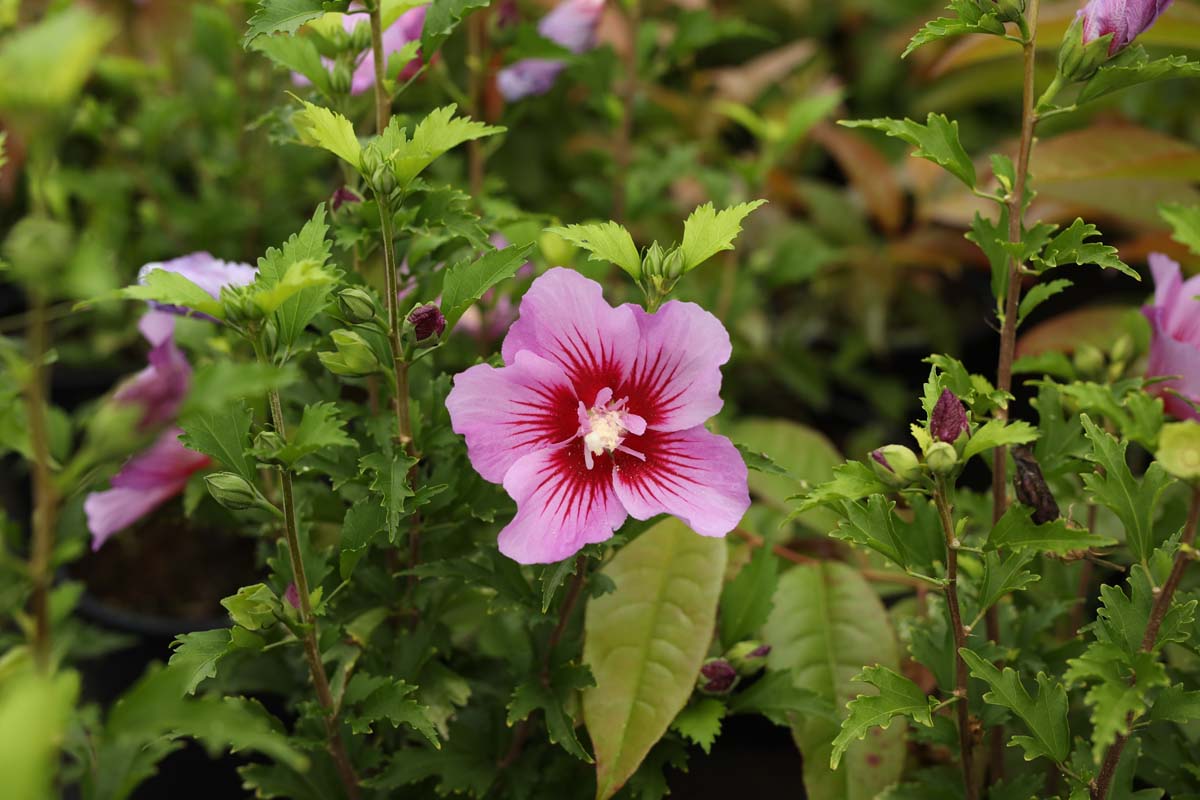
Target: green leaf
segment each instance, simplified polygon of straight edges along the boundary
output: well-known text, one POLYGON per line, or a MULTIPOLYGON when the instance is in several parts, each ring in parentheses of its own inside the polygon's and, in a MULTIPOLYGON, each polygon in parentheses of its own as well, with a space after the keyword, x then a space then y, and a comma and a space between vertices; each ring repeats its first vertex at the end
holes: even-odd
POLYGON ((692 693, 716 619, 717 604, 726 562, 726 545, 722 540, 699 536, 673 517, 655 525, 617 553, 601 573, 615 583, 615 591, 590 600, 586 609, 584 660, 591 668, 597 685, 583 693, 584 716, 597 758, 597 800, 607 800, 621 788, 683 708, 692 693))
POLYGON ((355 134, 352 122, 342 115, 327 108, 302 100, 303 109, 292 114, 291 121, 298 134, 301 143, 326 150, 336 155, 357 170, 361 169, 362 157, 362 148, 355 134))
POLYGON ((672 723, 671 728, 695 744, 701 747, 706 754, 710 753, 711 747, 721 730, 721 724, 726 712, 726 707, 720 700, 710 697, 702 697, 691 703, 681 711, 672 723))
POLYGON ((878 694, 859 696, 848 704, 849 713, 832 745, 830 769, 836 770, 847 747, 852 741, 861 741, 872 728, 888 728, 893 718, 898 716, 907 717, 920 724, 931 728, 934 701, 911 680, 886 667, 867 667, 854 680, 868 684, 878 689, 878 694))
POLYGON ((421 38, 421 46, 428 59, 432 56, 471 10, 488 7, 490 0, 434 0, 428 6, 421 38))
POLYGON ((874 550, 904 570, 912 568, 914 564, 903 535, 898 535, 894 524, 895 518, 893 511, 895 504, 881 494, 874 494, 865 503, 848 501, 842 504, 844 519, 829 535, 874 550))
MULTIPOLYGON (((59 795, 55 785, 62 759, 61 746, 71 721, 79 695, 80 681, 78 672, 67 670, 46 674, 19 667, 15 659, 7 659, 5 677, 0 682, 0 769, 4 777, 4 794, 12 798, 51 798, 59 795)), ((17 651, 11 649, 8 655, 15 655, 17 651)))
POLYGON ((1139 273, 1121 261, 1116 248, 1099 242, 1086 242, 1085 240, 1101 235, 1096 226, 1077 218, 1070 226, 1052 238, 1038 256, 1034 256, 1033 262, 1042 269, 1049 269, 1068 264, 1084 265, 1093 264, 1106 269, 1113 269, 1140 281, 1139 273))
POLYGON ((300 424, 288 434, 287 443, 272 455, 289 465, 294 464, 302 458, 326 448, 347 447, 358 447, 357 442, 348 435, 344 429, 345 422, 340 417, 340 410, 337 404, 332 402, 320 402, 305 407, 300 424))
MULTIPOLYGON (((300 231, 292 236, 280 248, 270 248, 258 262, 258 276, 255 283, 251 285, 251 291, 259 291, 270 288, 286 279, 294 263, 310 261, 324 266, 329 258, 331 245, 326 236, 328 230, 325 208, 322 203, 300 231)), ((322 283, 298 291, 284 302, 273 315, 278 331, 278 339, 281 347, 290 348, 299 338, 306 327, 330 302, 329 284, 322 283)))
POLYGON ((985 546, 989 550, 1031 550, 1036 552, 1063 555, 1082 550, 1115 546, 1116 541, 1108 537, 1092 533, 1085 529, 1069 528, 1066 520, 1062 518, 1042 524, 1037 524, 1032 520, 1033 508, 1014 503, 995 525, 990 533, 985 546))
POLYGON ((466 311, 490 289, 514 275, 527 260, 534 244, 528 244, 521 246, 512 246, 489 252, 477 260, 463 260, 445 270, 441 298, 441 308, 446 320, 446 330, 452 329, 466 311))
POLYGON ((586 250, 591 254, 590 260, 615 264, 637 280, 641 277, 641 258, 630 233, 618 223, 610 222, 580 225, 576 224, 563 227, 552 227, 547 230, 586 250))
POLYGON ((1188 247, 1193 254, 1200 256, 1200 205, 1189 206, 1179 203, 1161 205, 1159 209, 1160 214, 1172 227, 1174 240, 1188 247))
POLYGON ((1032 736, 1014 736, 1009 744, 1022 746, 1027 761, 1046 756, 1057 763, 1065 763, 1070 754, 1071 741, 1067 717, 1068 701, 1066 692, 1062 685, 1054 682, 1043 672, 1036 677, 1038 688, 1036 697, 1030 695, 1017 674, 1010 666, 1002 671, 969 649, 961 648, 958 652, 967 664, 973 676, 987 683, 991 690, 982 696, 985 702, 1007 708, 1025 723, 1032 736))
POLYGON ((842 501, 857 501, 875 494, 887 494, 892 488, 883 483, 869 466, 858 461, 849 461, 835 468, 833 480, 826 482, 805 493, 798 507, 799 513, 819 506, 842 501))
POLYGON ((1151 61, 1141 44, 1127 49, 1109 63, 1102 66, 1080 92, 1075 102, 1079 106, 1105 95, 1144 83, 1168 79, 1200 77, 1200 62, 1191 61, 1185 55, 1174 55, 1151 61))
POLYGON ((224 319, 225 313, 221 303, 202 288, 178 273, 156 268, 145 275, 141 283, 125 287, 118 292, 119 296, 129 299, 152 301, 168 305, 178 306, 219 319, 224 319))
POLYGON ((231 644, 230 629, 219 628, 211 630, 199 631, 176 636, 171 645, 173 651, 168 663, 171 669, 189 674, 184 686, 184 691, 188 694, 194 694, 198 685, 206 679, 216 676, 216 666, 219 660, 229 652, 231 644))
POLYGON ((351 679, 346 688, 345 703, 352 709, 345 717, 355 735, 364 735, 372 733, 374 724, 380 721, 389 721, 394 728, 405 725, 420 733, 435 748, 442 747, 435 726, 429 717, 426 708, 409 696, 416 691, 417 687, 392 678, 374 676, 358 671, 351 679))
POLYGON ((245 454, 249 444, 249 434, 252 418, 251 413, 243 403, 235 403, 222 412, 199 412, 182 419, 180 423, 183 430, 180 441, 190 449, 209 455, 223 466, 254 484, 257 478, 254 467, 245 454))
POLYGON ((294 364, 277 365, 254 362, 240 362, 222 359, 205 364, 194 371, 189 391, 179 415, 182 419, 200 413, 214 414, 219 416, 231 406, 246 400, 262 398, 270 391, 285 389, 300 380, 300 372, 294 364))
POLYGON ((390 134, 380 138, 379 146, 385 161, 391 165, 399 186, 405 189, 426 168, 439 157, 460 144, 503 132, 505 128, 492 126, 463 117, 455 117, 456 105, 449 105, 433 111, 417 124, 410 139, 406 139, 403 130, 398 128, 389 128, 390 134))
POLYGON ((265 314, 273 313, 289 300, 306 289, 317 287, 327 287, 337 282, 337 275, 329 271, 317 260, 301 260, 289 264, 283 276, 271 286, 252 290, 247 297, 265 314))
POLYGON ((0 111, 14 118, 22 111, 66 111, 87 80, 107 44, 118 29, 109 16, 95 13, 77 4, 69 4, 64 10, 47 13, 39 23, 24 25, 16 31, 7 32, 0 49, 0 111))
POLYGON ((1005 35, 1005 26, 999 19, 995 11, 984 12, 981 6, 970 0, 952 0, 947 9, 955 13, 955 17, 941 17, 926 23, 914 36, 902 54, 903 59, 920 46, 954 36, 970 34, 988 34, 1000 36, 1005 35))
POLYGON ((1033 310, 1050 298, 1062 292, 1073 285, 1073 281, 1066 279, 1058 279, 1037 284, 1026 292, 1020 303, 1017 323, 1019 327, 1033 310))
POLYGON ((250 45, 250 49, 262 53, 274 63, 283 69, 303 75, 324 95, 329 96, 333 94, 330 75, 312 38, 305 36, 264 36, 255 39, 250 45))
MULTIPOLYGON (((749 474, 749 488, 758 501, 782 513, 787 513, 791 507, 790 499, 803 489, 804 484, 820 484, 833 478, 836 467, 844 463, 844 457, 823 433, 790 420, 765 418, 746 418, 737 421, 728 432, 732 439, 763 453, 786 472, 781 475, 762 470, 749 474)), ((836 526, 837 516, 829 509, 817 508, 796 514, 795 519, 817 532, 823 533, 836 526)))
POLYGON ((899 649, 889 618, 874 589, 851 567, 834 561, 794 567, 780 578, 772 612, 764 631, 764 640, 773 647, 767 661, 769 670, 790 671, 797 687, 811 691, 837 710, 834 719, 808 714, 797 714, 793 720, 793 736, 803 755, 804 783, 809 797, 870 800, 898 780, 904 769, 906 725, 894 725, 865 741, 850 744, 836 772, 829 767, 834 740, 840 729, 840 720, 847 716, 846 704, 860 693, 853 680, 866 665, 876 664, 897 671, 900 667, 899 649))
POLYGON ((550 741, 560 746, 573 756, 587 763, 593 763, 593 758, 579 741, 575 733, 576 721, 570 709, 577 706, 576 699, 579 691, 595 685, 591 673, 586 666, 571 664, 556 668, 552 671, 547 682, 543 682, 540 677, 531 678, 518 686, 508 707, 507 724, 511 726, 527 718, 536 710, 543 710, 550 741))
POLYGON ((241 588, 235 595, 222 599, 221 604, 228 612, 234 624, 251 631, 256 631, 273 626, 278 620, 277 615, 282 612, 280 600, 271 589, 264 584, 261 583, 241 588))
POLYGON ((1146 562, 1157 543, 1154 534, 1154 521, 1159 500, 1162 494, 1173 481, 1157 463, 1152 463, 1140 481, 1134 478, 1126 460, 1127 443, 1119 442, 1112 436, 1098 427, 1085 413, 1081 418, 1087 436, 1093 445, 1092 460, 1104 470, 1083 475, 1085 485, 1094 500, 1108 508, 1119 518, 1125 530, 1127 544, 1138 561, 1146 562))
POLYGON ((1064 679, 1070 684, 1092 684, 1083 700, 1091 710, 1093 760, 1099 764, 1106 750, 1121 736, 1128 735, 1131 723, 1145 713, 1148 692, 1152 689, 1169 685, 1165 669, 1154 653, 1138 652, 1130 656, 1118 646, 1108 642, 1093 642, 1079 657, 1069 660, 1064 679))
POLYGON ((748 688, 741 691, 728 699, 727 706, 730 714, 756 714, 761 715, 777 725, 790 726, 798 719, 820 717, 836 723, 841 718, 832 703, 815 692, 797 686, 791 670, 770 670, 748 688))
POLYGON ((996 551, 985 553, 983 576, 978 589, 979 614, 993 606, 1008 594, 1025 589, 1031 584, 1040 580, 1040 576, 1024 569, 1034 557, 1034 553, 1025 550, 1011 553, 1003 557, 996 551))
POLYGON ((408 482, 409 470, 417 463, 415 459, 401 452, 390 454, 375 452, 363 457, 359 460, 360 469, 372 474, 370 489, 378 495, 386 516, 386 524, 390 540, 395 544, 399 531, 399 523, 406 511, 406 499, 415 496, 408 482))
POLYGON ((348 579, 367 549, 384 529, 387 524, 387 513, 382 506, 370 503, 356 503, 347 510, 342 528, 340 555, 340 573, 343 579, 348 579))
MULTIPOLYGON (((1128 596, 1120 586, 1105 584, 1100 587, 1101 605, 1097 612, 1097 619, 1086 628, 1093 632, 1099 642, 1117 645, 1130 663, 1142 652, 1142 644, 1155 600, 1155 593, 1147 570, 1141 565, 1133 565, 1129 579, 1130 591, 1128 596)), ((1163 617, 1155 641, 1149 645, 1149 652, 1156 652, 1169 643, 1187 641, 1188 627, 1193 621, 1197 600, 1183 602, 1175 601, 1163 617)))
POLYGON ((750 213, 765 204, 766 200, 756 200, 727 208, 717 212, 711 202, 697 207, 685 221, 683 239, 680 248, 684 261, 684 272, 690 271, 720 252, 733 249, 733 242, 742 231, 741 223, 750 213))
POLYGON ((1038 438, 1038 430, 1027 422, 1020 420, 1009 422, 993 418, 973 432, 964 447, 962 459, 964 461, 974 456, 998 447, 1030 443, 1038 438))
POLYGON ((778 576, 778 560, 767 545, 756 550, 748 564, 744 566, 722 592, 720 603, 720 626, 721 642, 727 648, 743 640, 755 637, 770 613, 778 576))
POLYGON ((1001 209, 1000 218, 995 222, 976 212, 969 232, 965 234, 965 238, 976 244, 988 259, 992 278, 991 283, 992 295, 996 299, 998 310, 1002 312, 1007 290, 1009 271, 1008 265, 1011 258, 1005 245, 1009 242, 1007 228, 1008 212, 1006 207, 1001 209))
POLYGON ((950 120, 944 115, 930 112, 925 125, 909 119, 901 120, 882 118, 870 120, 843 121, 838 124, 853 128, 866 127, 881 131, 892 137, 899 138, 915 146, 914 156, 935 162, 965 183, 970 188, 974 188, 976 183, 976 173, 974 165, 959 140, 958 123, 950 120))
POLYGON ((1186 690, 1182 683, 1167 688, 1155 701, 1149 718, 1154 721, 1167 721, 1181 723, 1188 723, 1200 718, 1200 690, 1186 690))
POLYGON ((247 46, 260 35, 281 32, 289 34, 295 33, 301 25, 316 19, 324 14, 324 0, 258 0, 258 8, 248 21, 248 28, 243 40, 243 46, 247 46))

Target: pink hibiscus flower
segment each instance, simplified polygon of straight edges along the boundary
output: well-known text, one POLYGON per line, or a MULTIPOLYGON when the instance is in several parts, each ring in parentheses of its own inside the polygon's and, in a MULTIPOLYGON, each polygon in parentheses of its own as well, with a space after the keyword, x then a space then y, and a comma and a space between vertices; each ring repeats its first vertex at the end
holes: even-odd
POLYGON ((1181 398, 1164 390, 1168 388, 1200 403, 1200 299, 1200 275, 1184 281, 1180 265, 1165 255, 1155 253, 1149 259, 1156 286, 1154 304, 1143 307, 1142 312, 1150 322, 1153 335, 1147 372, 1152 377, 1172 375, 1178 378, 1156 384, 1150 389, 1162 394, 1167 411, 1178 419, 1200 419, 1200 414, 1181 398))
MULTIPOLYGON (((139 270, 138 282, 143 283, 149 274, 157 270, 178 273, 201 288, 215 299, 219 299, 221 289, 226 286, 244 286, 254 282, 258 268, 247 264, 220 260, 205 252, 196 252, 169 261, 148 263, 139 270)), ((151 302, 150 306, 157 310, 180 315, 191 315, 213 319, 206 315, 181 307, 151 302)))
MULTIPOLYGON (((428 4, 412 8, 405 12, 391 25, 383 31, 381 39, 386 59, 400 51, 410 43, 421 39, 428 4)), ((374 84, 374 63, 371 51, 367 49, 357 55, 355 68, 352 74, 350 92, 355 96, 373 89, 374 84)), ((397 77, 401 81, 406 81, 416 74, 423 62, 419 54, 403 66, 397 77)), ((343 14, 342 24, 346 33, 352 33, 359 24, 367 25, 366 18, 363 14, 343 14)), ((297 86, 310 86, 312 81, 300 74, 292 72, 292 83, 297 86)), ((333 59, 321 58, 327 70, 334 67, 333 59)))
POLYGON ((1079 11, 1077 16, 1083 19, 1082 41, 1085 45, 1108 34, 1113 35, 1108 54, 1114 55, 1128 46, 1141 34, 1148 30, 1172 4, 1174 0, 1091 0, 1083 10, 1079 11))
MULTIPOLYGON (((538 30, 540 35, 577 55, 595 47, 596 33, 605 5, 604 0, 565 0, 539 21, 538 30)), ((565 61, 549 58, 526 58, 515 62, 497 73, 497 87, 503 97, 510 102, 529 96, 544 94, 552 88, 558 76, 566 66, 565 61)))
POLYGON ((745 464, 730 441, 702 427, 722 407, 720 368, 732 353, 728 335, 717 318, 692 303, 670 301, 652 315, 635 305, 608 306, 599 284, 565 268, 554 268, 535 280, 521 302, 520 315, 502 345, 503 368, 478 365, 457 376, 447 402, 454 430, 465 437, 471 463, 486 480, 501 484, 518 505, 516 516, 499 534, 499 550, 520 563, 550 563, 567 558, 587 544, 608 540, 630 515, 643 521, 664 512, 679 517, 700 535, 723 536, 737 525, 750 503, 745 464))

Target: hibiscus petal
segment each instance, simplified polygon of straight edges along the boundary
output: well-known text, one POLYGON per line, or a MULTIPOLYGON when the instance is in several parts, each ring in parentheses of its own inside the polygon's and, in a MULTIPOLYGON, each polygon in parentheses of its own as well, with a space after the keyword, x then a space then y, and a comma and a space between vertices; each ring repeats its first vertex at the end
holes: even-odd
POLYGON ((540 35, 578 54, 595 47, 596 30, 604 10, 605 0, 564 0, 539 21, 538 30, 540 35))
POLYGON ((611 459, 598 459, 591 470, 585 469, 581 441, 577 439, 567 446, 539 450, 523 457, 514 464, 504 477, 504 488, 517 503, 518 511, 514 518, 499 534, 499 549, 503 554, 522 564, 553 563, 568 558, 588 544, 606 541, 625 522, 627 515, 613 489, 611 459))
POLYGON ((1178 341, 1160 330, 1155 329, 1147 369, 1147 376, 1154 377, 1168 375, 1178 375, 1183 377, 1173 380, 1153 384, 1149 390, 1162 396, 1167 411, 1178 419, 1200 419, 1200 415, 1189 405, 1177 397, 1165 391, 1168 387, 1195 401, 1200 401, 1200 348, 1189 342, 1178 341))
POLYGON ((500 70, 496 76, 496 85, 502 97, 510 103, 531 96, 544 95, 553 87, 559 75, 565 69, 566 63, 558 59, 528 58, 519 60, 500 70))
POLYGON ((697 533, 707 536, 723 536, 736 527, 750 505, 747 468, 740 454, 727 438, 713 434, 699 426, 685 431, 667 432, 650 431, 644 437, 630 437, 625 443, 646 457, 644 461, 621 452, 617 453, 614 480, 617 495, 625 509, 636 519, 643 521, 664 512, 678 517, 697 533))
POLYGON ((720 367, 730 359, 731 347, 729 335, 717 318, 696 304, 672 301, 662 306, 656 314, 650 314, 636 306, 627 306, 636 317, 641 334, 635 361, 626 383, 616 390, 616 398, 627 397, 630 412, 643 417, 651 430, 678 431, 702 425, 722 408, 723 402, 719 393, 722 380, 720 367))
POLYGON ((578 430, 578 399, 561 367, 527 351, 518 352, 511 366, 495 368, 485 364, 477 365, 454 377, 454 386, 446 401, 454 431, 466 437, 470 461, 483 478, 494 483, 501 483, 514 463, 529 453, 570 439, 578 430))
POLYGON ((172 428, 165 431, 148 450, 130 459, 112 480, 110 490, 89 494, 84 503, 84 510, 93 540, 93 550, 98 549, 113 534, 127 527, 148 514, 169 499, 181 493, 193 473, 208 466, 211 462, 207 456, 187 449, 179 440, 180 429, 172 428))
POLYGON ((191 369, 185 355, 174 343, 173 339, 168 337, 154 347, 148 355, 149 365, 120 386, 114 394, 114 400, 119 403, 140 405, 143 410, 140 426, 143 430, 173 421, 187 393, 190 383, 191 369))
POLYGON ((631 307, 612 308, 604 299, 600 285, 569 269, 555 267, 536 279, 521 301, 519 317, 510 330, 502 346, 502 353, 505 364, 512 364, 518 351, 526 350, 561 366, 574 386, 580 399, 589 405, 600 390, 620 385, 632 364, 639 337, 638 327, 631 307))

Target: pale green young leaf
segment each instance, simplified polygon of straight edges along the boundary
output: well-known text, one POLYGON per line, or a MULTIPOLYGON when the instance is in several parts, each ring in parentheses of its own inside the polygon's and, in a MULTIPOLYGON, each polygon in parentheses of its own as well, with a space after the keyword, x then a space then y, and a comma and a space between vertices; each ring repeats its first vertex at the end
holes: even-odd
POLYGON ((619 550, 602 572, 616 586, 613 592, 589 600, 585 617, 584 662, 591 666, 597 685, 583 693, 584 718, 595 749, 597 768, 597 800, 608 800, 623 786, 690 699, 716 620, 717 603, 725 569, 726 546, 721 540, 698 536, 676 519, 668 517, 619 550))
POLYGON ((1151 61, 1141 44, 1128 48, 1107 64, 1103 65, 1081 90, 1075 103, 1081 105, 1111 93, 1144 83, 1169 79, 1200 77, 1200 62, 1192 61, 1185 55, 1173 55, 1151 61))
POLYGON ((615 264, 634 278, 641 279, 641 258, 630 233, 618 223, 610 221, 605 223, 579 224, 551 228, 547 230, 588 251, 591 260, 615 264))
POLYGON ((858 461, 851 461, 834 468, 835 477, 830 481, 819 485, 802 495, 802 499, 798 507, 798 513, 820 506, 841 501, 857 501, 875 494, 887 494, 891 489, 879 479, 870 467, 858 461))
POLYGON ((307 145, 324 149, 336 155, 357 170, 361 168, 361 155, 362 147, 356 136, 352 122, 342 115, 327 108, 302 100, 303 108, 293 113, 291 121, 302 143, 307 145))
MULTIPOLYGON (((275 286, 286 278, 294 263, 308 261, 320 264, 329 272, 332 268, 327 266, 331 245, 326 235, 328 231, 325 207, 321 204, 300 231, 292 236, 278 248, 271 247, 258 262, 258 277, 248 291, 254 292, 263 291, 275 286)), ((319 284, 298 290, 281 304, 273 316, 277 329, 280 348, 290 348, 299 338, 308 324, 327 307, 330 301, 330 283, 319 284)))
POLYGON ((520 246, 515 245, 499 250, 494 250, 477 259, 460 261, 444 271, 441 299, 441 309, 446 321, 447 330, 452 329, 466 311, 489 290, 504 280, 512 277, 526 261, 534 245, 529 244, 520 246))
POLYGON ((299 425, 289 433, 287 443, 275 453, 275 457, 288 464, 293 464, 306 456, 327 448, 348 447, 357 447, 357 442, 346 433, 338 405, 331 402, 319 402, 305 407, 299 425))
POLYGON ((851 128, 864 127, 881 131, 892 137, 899 138, 917 147, 912 156, 926 159, 937 163, 971 188, 975 187, 977 177, 974 165, 959 139, 957 121, 952 121, 944 115, 930 112, 924 125, 909 119, 899 120, 887 118, 867 120, 843 121, 838 123, 851 128))
POLYGON ((1109 547, 1116 544, 1116 540, 1082 529, 1069 527, 1067 521, 1061 518, 1042 524, 1035 523, 1032 518, 1033 509, 1025 505, 1013 504, 991 530, 985 546, 989 550, 1005 550, 1030 551, 1063 555, 1081 550, 1109 547))
POLYGON ((1106 269, 1113 269, 1140 281, 1140 274, 1119 259, 1117 248, 1098 242, 1089 242, 1085 241, 1101 235, 1096 226, 1077 218, 1070 226, 1050 239, 1041 253, 1032 259, 1034 266, 1043 270, 1057 267, 1068 264, 1083 265, 1093 264, 1106 269))
POLYGON ((249 299, 265 314, 272 314, 286 302, 304 290, 317 287, 327 287, 337 282, 337 275, 330 271, 319 260, 305 259, 289 264, 283 276, 271 286, 251 289, 249 299))
POLYGON ((1125 530, 1127 544, 1136 560, 1146 562, 1155 546, 1154 523, 1160 498, 1165 490, 1173 481, 1157 463, 1151 464, 1141 480, 1135 479, 1126 461, 1127 443, 1120 442, 1094 423, 1085 413, 1081 418, 1087 436, 1093 447, 1091 459, 1103 469, 1084 475, 1084 483, 1093 499, 1111 510, 1120 520, 1125 530))
POLYGON ((280 600, 271 589, 264 584, 260 583, 240 588, 236 594, 222 599, 221 604, 227 611, 234 624, 247 630, 254 631, 273 626, 277 621, 277 615, 282 609, 280 600))
POLYGON ((456 105, 450 105, 433 110, 414 128, 411 139, 404 139, 403 133, 387 144, 394 144, 394 149, 382 153, 386 161, 391 164, 396 179, 401 188, 407 187, 413 179, 439 157, 460 144, 503 132, 505 128, 493 126, 464 117, 455 117, 456 105))
POLYGON ((421 47, 427 57, 431 57, 461 22, 472 10, 487 7, 491 0, 433 0, 428 7, 421 38, 421 47))
POLYGON ((1046 756, 1057 763, 1065 763, 1070 754, 1071 742, 1067 716, 1068 701, 1066 692, 1061 683, 1056 683, 1043 673, 1037 674, 1037 693, 1032 697, 1015 671, 1009 666, 1002 671, 969 649, 963 648, 958 652, 967 664, 973 676, 987 683, 991 689, 983 697, 985 702, 1009 709, 1024 722, 1031 736, 1013 736, 1011 744, 1022 746, 1027 761, 1046 756))
POLYGON ((161 269, 156 269, 147 273, 140 283, 125 287, 118 292, 118 296, 130 299, 150 301, 184 308, 219 319, 225 319, 225 313, 221 303, 202 288, 179 273, 161 269))
POLYGON ((1172 239, 1188 247, 1193 254, 1200 256, 1200 205, 1187 206, 1181 203, 1174 203, 1161 205, 1158 212, 1171 226, 1173 230, 1172 239))
MULTIPOLYGON (((22 668, 18 659, 9 657, 6 667, 6 673, 0 685, 0 768, 4 777, 4 795, 13 798, 45 799, 59 796, 60 792, 54 786, 61 767, 63 739, 72 720, 79 697, 80 683, 79 673, 73 670, 61 670, 45 674, 35 671, 29 666, 22 668)), ((18 651, 9 650, 11 656, 18 651)))
POLYGON ((710 697, 698 697, 680 712, 672 723, 671 728, 693 743, 701 747, 706 754, 710 753, 712 745, 720 733, 722 721, 727 712, 725 705, 718 699, 710 697))
POLYGON ((258 0, 258 6, 248 23, 248 28, 243 40, 243 46, 247 46, 259 36, 278 32, 293 34, 304 24, 320 17, 324 14, 324 0, 258 0))
POLYGON ((680 248, 684 261, 684 272, 690 271, 720 252, 733 249, 733 242, 742 231, 741 223, 754 210, 765 204, 766 200, 756 200, 727 208, 717 212, 711 202, 697 207, 685 221, 683 239, 680 248))
POLYGON ((183 432, 179 440, 190 449, 209 455, 221 465, 254 484, 257 478, 253 465, 246 455, 249 444, 249 433, 253 416, 243 403, 236 402, 221 410, 196 412, 185 417, 179 422, 183 432))
POLYGON ((320 91, 327 96, 332 95, 331 77, 312 38, 305 36, 263 36, 257 38, 250 44, 250 48, 265 55, 275 64, 283 69, 303 75, 320 91))
POLYGON ((1001 446, 1025 444, 1035 441, 1038 437, 1037 429, 1025 421, 1020 420, 1009 422, 993 418, 973 432, 964 447, 962 457, 964 461, 974 456, 1001 446))
POLYGON ((184 686, 186 694, 194 694, 196 689, 205 679, 215 677, 217 664, 230 650, 231 644, 230 630, 225 627, 211 630, 199 631, 176 636, 171 644, 172 652, 168 664, 171 669, 177 670, 190 674, 184 686))
POLYGON ((1000 36, 1005 35, 1005 26, 998 18, 995 11, 985 12, 981 6, 971 0, 952 0, 946 9, 955 13, 954 17, 940 17, 926 23, 914 36, 902 54, 902 58, 906 57, 920 46, 950 37, 971 34, 988 34, 1000 36))
POLYGON ((721 641, 727 648, 743 640, 756 637, 772 609, 772 599, 778 579, 778 560, 769 547, 765 546, 755 551, 751 559, 725 588, 721 595, 719 616, 721 641))
POLYGON ((933 727, 932 715, 933 701, 913 681, 884 666, 865 667, 854 681, 868 684, 878 689, 878 694, 861 695, 848 703, 849 714, 842 723, 841 729, 832 745, 830 768, 836 770, 847 747, 853 741, 862 740, 871 729, 888 727, 895 716, 907 717, 926 727, 933 727))
POLYGON ((82 88, 116 29, 110 17, 92 12, 80 4, 67 4, 65 10, 48 13, 41 21, 27 25, 7 35, 0 46, 0 110, 13 117, 24 111, 40 112, 66 110, 82 88))

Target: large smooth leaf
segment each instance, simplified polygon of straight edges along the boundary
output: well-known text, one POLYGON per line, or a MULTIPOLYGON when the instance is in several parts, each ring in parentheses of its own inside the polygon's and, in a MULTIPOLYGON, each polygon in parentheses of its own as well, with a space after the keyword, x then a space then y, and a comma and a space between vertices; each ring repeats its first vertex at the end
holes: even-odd
MULTIPOLYGON (((776 475, 755 471, 749 473, 750 488, 760 501, 779 511, 787 512, 793 504, 788 499, 801 492, 800 480, 814 486, 833 480, 835 467, 844 462, 844 458, 828 438, 819 432, 789 420, 760 418, 740 420, 728 433, 734 441, 754 451, 765 453, 773 462, 787 471, 788 475, 776 475)), ((796 520, 822 533, 830 531, 837 525, 838 517, 828 509, 817 508, 797 514, 796 520)))
POLYGON ((898 722, 863 741, 850 743, 837 771, 829 769, 834 740, 840 730, 840 720, 847 716, 846 704, 860 694, 861 685, 854 682, 865 666, 878 666, 899 670, 899 651, 888 615, 871 586, 851 567, 834 561, 798 566, 781 577, 773 611, 764 630, 764 640, 772 646, 768 668, 792 671, 796 685, 814 692, 838 708, 838 721, 809 715, 793 719, 793 735, 804 757, 804 786, 813 800, 871 800, 898 780, 904 767, 906 726, 898 722))
POLYGON ((584 718, 594 746, 597 775, 597 799, 611 798, 626 782, 690 698, 712 634, 726 561, 725 541, 697 535, 673 517, 657 524, 620 551, 602 573, 615 584, 615 591, 590 601, 586 610, 584 660, 591 669, 597 684, 583 695, 584 718))

